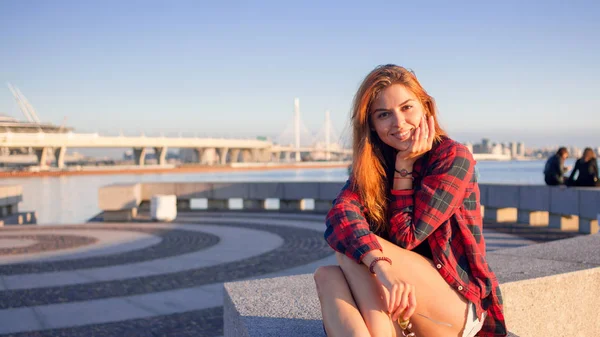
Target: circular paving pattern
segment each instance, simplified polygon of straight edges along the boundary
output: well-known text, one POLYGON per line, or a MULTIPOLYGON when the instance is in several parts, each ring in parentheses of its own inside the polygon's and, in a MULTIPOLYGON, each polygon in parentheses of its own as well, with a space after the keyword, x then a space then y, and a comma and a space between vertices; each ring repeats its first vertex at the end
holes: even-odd
MULTIPOLYGON (((0 266, 0 275, 11 275, 73 270, 86 268, 96 268, 129 263, 148 261, 158 258, 162 258, 190 253, 211 247, 219 242, 219 238, 215 235, 194 231, 189 231, 180 229, 146 228, 135 226, 103 226, 101 227, 92 227, 95 229, 101 228, 107 230, 131 231, 151 234, 162 238, 161 242, 157 244, 143 249, 122 253, 80 259, 53 261, 44 261, 37 263, 18 263, 0 266)), ((54 226, 49 228, 37 227, 36 230, 41 230, 56 231, 62 229, 67 229, 72 230, 74 226, 68 226, 56 227, 54 226)), ((64 244, 67 240, 58 240, 59 243, 64 244)), ((65 235, 56 237, 69 237, 71 236, 65 235)), ((60 247, 63 249, 72 247, 60 247)))
MULTIPOLYGON (((77 226, 21 226, 0 228, 0 336, 100 336, 197 336, 216 337, 223 335, 223 283, 243 279, 312 272, 320 264, 334 260, 332 251, 323 238, 324 216, 304 214, 285 214, 188 212, 180 214, 175 223, 95 223, 77 226), (50 260, 43 254, 60 250, 67 253, 50 260), (15 262, 14 256, 28 256, 29 262, 15 262)), ((533 242, 501 233, 487 233, 486 240, 488 250, 526 245, 533 242)))
POLYGON ((0 265, 0 336, 206 336, 215 337, 223 334, 222 282, 238 280, 269 275, 305 265, 332 255, 332 251, 323 238, 324 222, 295 215, 287 219, 304 225, 278 224, 285 216, 273 218, 252 216, 246 219, 238 214, 229 218, 226 212, 214 220, 196 213, 187 213, 168 228, 163 224, 150 223, 110 224, 92 224, 83 226, 28 226, 0 229, 0 238, 11 239, 15 246, 1 248, 9 255, 20 249, 28 249, 29 254, 65 248, 79 237, 80 246, 92 245, 94 238, 85 234, 86 229, 141 232, 162 237, 159 243, 145 248, 101 256, 77 257, 77 253, 56 261, 34 261, 0 265), (85 278, 83 271, 128 269, 130 265, 142 274, 132 277, 117 272, 102 276, 107 280, 97 281, 85 278), (71 230, 80 228, 81 236, 60 235, 60 230, 71 230), (18 247, 19 240, 35 240, 36 244, 18 247), (164 261, 169 261, 179 266, 163 270, 164 261), (53 279, 53 286, 45 286, 44 279, 53 279), (195 260, 199 257, 205 260, 200 267, 195 260), (36 230, 35 236, 26 232, 36 230), (40 232, 52 232, 46 236, 40 232), (45 245, 41 242, 54 242, 45 245))
MULTIPOLYGON (((23 246, 17 243, 17 244, 11 247, 6 247, 6 242, 0 250, 0 256, 5 255, 28 254, 74 248, 89 245, 95 243, 97 239, 85 236, 67 235, 9 235, 5 236, 0 236, 0 243, 5 240, 11 240, 8 242, 15 240, 24 240, 25 242, 29 242, 33 241, 33 244, 23 246)), ((0 275, 4 274, 0 269, 0 275)))

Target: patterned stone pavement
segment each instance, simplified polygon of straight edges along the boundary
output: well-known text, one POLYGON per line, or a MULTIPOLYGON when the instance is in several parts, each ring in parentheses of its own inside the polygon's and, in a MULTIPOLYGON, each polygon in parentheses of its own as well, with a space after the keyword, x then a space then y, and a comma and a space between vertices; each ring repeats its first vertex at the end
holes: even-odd
MULTIPOLYGON (((180 214, 174 223, 166 224, 147 222, 117 224, 92 223, 76 226, 29 226, 0 228, 0 269, 0 336, 222 336, 222 283, 228 281, 312 272, 317 266, 334 263, 332 252, 323 239, 323 215, 299 214, 274 214, 231 212, 225 213, 192 212, 180 214), (119 233, 127 234, 129 239, 116 241, 119 233), (53 253, 52 258, 43 257, 40 253, 53 253)), ((517 247, 535 242, 513 234, 484 230, 489 250, 517 247)))

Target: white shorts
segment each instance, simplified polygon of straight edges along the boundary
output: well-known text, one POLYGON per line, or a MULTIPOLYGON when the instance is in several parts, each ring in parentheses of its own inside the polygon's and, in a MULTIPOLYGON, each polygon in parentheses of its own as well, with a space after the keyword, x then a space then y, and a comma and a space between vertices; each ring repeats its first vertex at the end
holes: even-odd
POLYGON ((469 301, 469 306, 468 311, 467 318, 463 332, 462 337, 474 337, 482 328, 485 319, 487 314, 487 312, 482 313, 481 319, 478 319, 476 315, 476 309, 475 304, 469 301))

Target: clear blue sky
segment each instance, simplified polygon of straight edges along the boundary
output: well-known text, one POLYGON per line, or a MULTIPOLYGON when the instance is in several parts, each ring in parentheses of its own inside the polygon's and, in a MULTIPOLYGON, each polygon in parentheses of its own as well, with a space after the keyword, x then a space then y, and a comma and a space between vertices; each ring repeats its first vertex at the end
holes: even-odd
POLYGON ((393 62, 413 69, 426 89, 436 98, 444 127, 459 140, 472 140, 488 135, 498 141, 523 140, 533 145, 555 144, 600 145, 600 11, 599 1, 443 1, 437 2, 297 1, 240 2, 222 1, 46 1, 17 0, 0 2, 0 112, 22 117, 5 83, 10 82, 22 90, 44 121, 61 124, 66 116, 66 123, 82 131, 174 132, 179 131, 211 135, 251 136, 259 134, 276 135, 292 123, 294 97, 299 97, 304 124, 314 133, 323 125, 325 109, 331 110, 333 125, 339 134, 347 128, 351 99, 362 78, 376 65, 393 62))

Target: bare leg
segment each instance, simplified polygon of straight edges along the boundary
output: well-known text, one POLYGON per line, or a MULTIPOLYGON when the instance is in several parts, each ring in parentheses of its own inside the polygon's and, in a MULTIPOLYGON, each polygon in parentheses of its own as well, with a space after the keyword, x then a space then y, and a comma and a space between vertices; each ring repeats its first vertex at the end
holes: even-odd
MULTIPOLYGON (((431 261, 413 252, 401 248, 383 239, 378 237, 379 241, 383 248, 384 255, 391 258, 393 262, 392 267, 397 269, 404 281, 415 286, 415 292, 417 300, 416 313, 422 314, 439 321, 450 323, 452 327, 439 325, 418 315, 413 315, 411 319, 413 326, 412 330, 419 337, 430 337, 460 336, 466 320, 468 301, 445 282, 431 261)), ((337 253, 338 261, 347 280, 355 300, 370 332, 373 337, 386 336, 401 336, 398 324, 390 320, 382 295, 382 288, 374 277, 363 264, 359 264, 345 256, 337 253)))
POLYGON ((324 266, 318 268, 315 272, 314 277, 321 306, 323 320, 327 333, 329 337, 350 337, 354 336, 359 337, 370 336, 369 332, 352 296, 351 292, 343 273, 339 266, 324 266))

